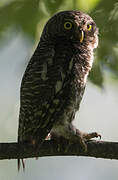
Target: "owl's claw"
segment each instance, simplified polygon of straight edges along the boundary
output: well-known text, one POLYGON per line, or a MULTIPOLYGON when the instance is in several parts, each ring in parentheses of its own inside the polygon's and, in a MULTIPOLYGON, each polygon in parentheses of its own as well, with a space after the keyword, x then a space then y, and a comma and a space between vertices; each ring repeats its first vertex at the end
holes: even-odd
POLYGON ((59 142, 58 143, 59 145, 62 141, 64 137, 65 139, 69 140, 69 144, 67 148, 66 147, 66 152, 69 149, 70 145, 74 143, 74 142, 79 144, 80 145, 80 149, 85 152, 87 152, 87 146, 86 141, 90 140, 90 139, 99 137, 99 139, 101 139, 101 135, 96 132, 89 133, 85 133, 81 132, 78 128, 77 130, 72 124, 68 127, 70 127, 69 129, 65 129, 65 131, 67 131, 69 135, 68 137, 60 136, 59 134, 52 130, 48 135, 46 138, 47 141, 50 138, 57 141, 57 138, 59 142), (71 132, 70 130, 71 128, 71 132))
POLYGON ((89 140, 93 138, 99 138, 99 141, 101 139, 101 135, 96 132, 91 132, 93 133, 83 133, 83 137, 85 140, 89 140))
POLYGON ((79 142, 82 148, 86 153, 87 151, 87 146, 85 142, 93 138, 98 138, 98 136, 100 140, 101 139, 101 135, 96 132, 88 133, 84 133, 80 131, 77 129, 76 130, 76 134, 79 138, 79 142))

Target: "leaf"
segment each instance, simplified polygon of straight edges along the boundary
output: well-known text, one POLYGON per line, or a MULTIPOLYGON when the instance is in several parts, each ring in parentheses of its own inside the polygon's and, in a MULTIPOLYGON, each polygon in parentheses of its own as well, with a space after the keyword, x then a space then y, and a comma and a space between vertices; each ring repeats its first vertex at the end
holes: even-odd
POLYGON ((30 35, 35 36, 36 31, 36 27, 39 20, 38 15, 40 18, 39 13, 38 4, 38 0, 24 0, 26 1, 20 0, 22 1, 14 1, 8 4, 7 5, 0 8, 0 30, 1 32, 4 31, 11 26, 15 25, 16 27, 20 27, 23 31, 24 32, 30 35))
POLYGON ((43 0, 43 2, 45 6, 46 9, 50 15, 51 15, 57 12, 59 8, 62 4, 64 1, 65 0, 43 0))

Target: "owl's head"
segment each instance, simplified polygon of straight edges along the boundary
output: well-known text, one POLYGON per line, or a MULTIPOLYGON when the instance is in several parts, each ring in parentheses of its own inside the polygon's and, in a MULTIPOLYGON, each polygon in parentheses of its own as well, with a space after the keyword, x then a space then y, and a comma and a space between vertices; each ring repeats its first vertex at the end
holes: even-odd
POLYGON ((49 20, 45 26, 43 33, 41 38, 44 39, 43 38, 48 41, 56 42, 60 39, 61 39, 73 42, 73 43, 84 44, 93 48, 93 49, 97 47, 98 43, 98 28, 97 28, 95 23, 92 18, 88 15, 79 11, 64 11, 56 14, 51 18, 49 20))

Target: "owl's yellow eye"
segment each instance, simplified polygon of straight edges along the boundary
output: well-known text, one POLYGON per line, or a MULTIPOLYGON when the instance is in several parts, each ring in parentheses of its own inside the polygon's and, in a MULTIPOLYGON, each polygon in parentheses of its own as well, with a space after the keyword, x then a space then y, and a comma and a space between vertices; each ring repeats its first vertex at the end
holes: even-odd
POLYGON ((92 29, 92 25, 90 24, 87 25, 87 30, 90 31, 92 29))
POLYGON ((70 30, 72 27, 72 23, 68 21, 64 23, 64 27, 66 30, 70 30))

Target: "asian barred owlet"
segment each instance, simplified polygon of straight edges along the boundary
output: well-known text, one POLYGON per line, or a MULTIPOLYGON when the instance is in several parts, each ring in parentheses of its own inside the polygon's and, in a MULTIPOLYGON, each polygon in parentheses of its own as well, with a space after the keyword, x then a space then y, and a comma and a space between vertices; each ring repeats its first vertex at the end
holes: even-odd
POLYGON ((21 87, 19 123, 18 136, 18 142, 25 142, 40 146, 45 139, 49 133, 53 136, 61 136, 72 141, 77 141, 86 151, 86 146, 85 141, 94 137, 101 136, 95 132, 93 133, 82 133, 72 125, 72 123, 75 117, 75 113, 79 110, 80 103, 82 99, 85 87, 88 74, 91 69, 93 61, 93 50, 97 47, 98 43, 98 29, 95 23, 92 18, 88 15, 79 11, 64 11, 56 14, 49 20, 45 26, 41 36, 40 41, 27 67, 23 77, 21 87))

